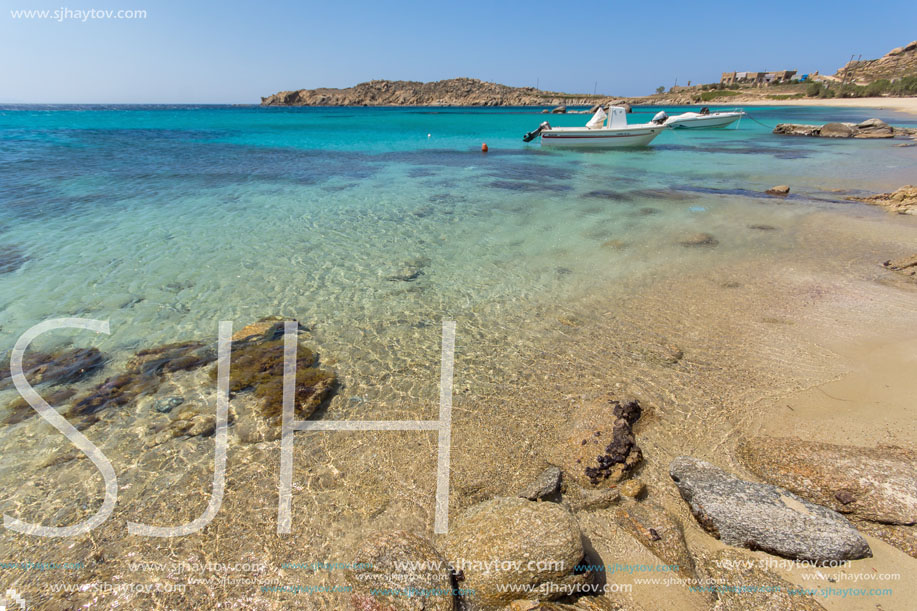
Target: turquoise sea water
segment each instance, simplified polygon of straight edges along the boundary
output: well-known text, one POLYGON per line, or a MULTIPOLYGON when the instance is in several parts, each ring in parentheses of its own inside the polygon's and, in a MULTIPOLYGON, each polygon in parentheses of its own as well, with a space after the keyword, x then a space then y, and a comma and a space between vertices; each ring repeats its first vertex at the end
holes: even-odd
MULTIPOLYGON (((4 258, 0 284, 0 348, 5 349, 30 325, 51 317, 74 315, 110 319, 114 333, 99 344, 110 351, 216 333, 216 320, 231 319, 240 325, 268 314, 292 315, 315 324, 328 342, 354 346, 370 329, 398 321, 435 321, 445 316, 495 320, 532 302, 575 297, 622 276, 651 272, 654 266, 704 255, 677 246, 677 234, 710 230, 721 243, 720 252, 741 254, 751 248, 745 236, 748 219, 791 218, 815 207, 845 207, 836 191, 881 191, 904 183, 915 162, 914 148, 899 148, 887 141, 837 141, 773 136, 767 128, 779 122, 857 121, 876 115, 898 125, 914 121, 882 111, 817 108, 752 108, 736 129, 666 132, 643 150, 605 152, 546 152, 520 138, 546 118, 556 125, 584 124, 588 115, 544 116, 534 109, 166 107, 32 107, 0 107, 0 245, 4 258), (762 206, 755 194, 777 183, 792 184, 794 196, 782 206, 762 206)), ((629 115, 629 122, 647 122, 659 108, 646 108, 629 115)))
MULTIPOLYGON (((215 341, 218 321, 231 320, 235 328, 272 314, 304 321, 303 339, 341 381, 333 397, 311 418, 373 420, 436 419, 439 410, 440 320, 457 321, 450 496, 451 515, 490 496, 511 494, 537 474, 570 434, 567 419, 578 402, 633 389, 648 398, 649 425, 638 433, 647 464, 640 474, 657 502, 674 493, 666 466, 673 455, 723 456, 723 442, 743 430, 746 404, 756 411, 776 393, 830 379, 836 369, 817 329, 846 326, 838 312, 857 311, 860 321, 910 320, 913 295, 879 283, 882 259, 910 253, 915 220, 842 199, 845 195, 889 190, 914 181, 917 147, 898 147, 899 141, 844 141, 773 136, 769 128, 779 122, 859 121, 875 115, 897 125, 916 125, 909 117, 878 111, 819 108, 752 108, 736 129, 665 132, 645 149, 602 152, 544 151, 520 138, 546 118, 556 125, 583 125, 588 115, 547 116, 534 109, 297 109, 241 107, 0 107, 0 357, 28 327, 52 317, 77 316, 111 321, 110 336, 61 331, 40 338, 35 347, 98 346, 112 362, 73 386, 81 393, 126 370, 123 361, 141 349, 191 339, 215 341), (778 183, 792 186, 789 198, 766 197, 762 191, 778 183)), ((81 430, 109 456, 118 477, 117 513, 87 536, 51 540, 7 533, 0 555, 11 560, 84 563, 87 569, 67 575, 5 573, 36 608, 193 608, 214 599, 229 607, 257 609, 342 609, 350 594, 277 594, 257 584, 342 585, 342 572, 285 571, 282 562, 353 561, 355 550, 376 530, 432 531, 438 438, 433 432, 298 433, 294 446, 293 533, 276 537, 279 441, 269 435, 251 392, 234 393, 230 405, 227 493, 218 517, 199 534, 167 540, 128 535, 126 521, 175 526, 198 518, 207 506, 214 468, 213 418, 217 396, 207 367, 166 376, 124 404, 102 408, 81 430), (266 564, 265 581, 197 584, 169 570, 136 571, 131 562, 208 562, 266 564), (47 581, 86 583, 188 583, 187 594, 55 592, 47 581)), ((103 484, 96 468, 41 419, 14 406, 16 389, 0 388, 0 510, 35 523, 67 525, 88 517, 100 504, 103 484)), ((64 414, 79 397, 53 399, 46 384, 41 395, 64 414)), ((646 122, 659 108, 630 114, 630 122, 646 122)))

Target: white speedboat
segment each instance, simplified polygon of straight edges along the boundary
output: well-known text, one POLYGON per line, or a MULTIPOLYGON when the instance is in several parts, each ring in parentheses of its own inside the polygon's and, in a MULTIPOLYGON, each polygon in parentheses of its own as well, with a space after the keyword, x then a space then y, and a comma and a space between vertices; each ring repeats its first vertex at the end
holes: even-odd
POLYGON ((745 116, 745 112, 741 110, 735 110, 711 112, 705 107, 699 112, 688 112, 668 117, 663 124, 676 128, 722 128, 732 124, 745 116))
POLYGON ((540 136, 542 146, 558 146, 584 148, 614 148, 646 146, 662 131, 669 126, 649 123, 627 125, 625 109, 620 107, 611 107, 607 115, 601 107, 584 127, 552 127, 548 122, 544 122, 535 130, 526 134, 523 138, 525 142, 529 142, 540 136))

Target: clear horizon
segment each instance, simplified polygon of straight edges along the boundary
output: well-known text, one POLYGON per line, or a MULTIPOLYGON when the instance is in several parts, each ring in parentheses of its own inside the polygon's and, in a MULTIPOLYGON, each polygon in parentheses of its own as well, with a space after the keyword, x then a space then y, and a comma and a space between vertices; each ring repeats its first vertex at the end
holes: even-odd
POLYGON ((864 18, 862 4, 850 2, 807 4, 778 0, 763 8, 716 1, 696 6, 667 2, 636 6, 586 6, 573 11, 544 1, 489 3, 474 0, 459 6, 404 2, 386 4, 359 2, 330 6, 322 3, 279 1, 268 6, 249 0, 183 6, 178 0, 104 0, 84 5, 54 5, 33 0, 12 0, 0 17, 0 48, 9 59, 0 72, 0 103, 217 104, 258 104, 261 97, 283 90, 324 87, 346 87, 374 79, 432 81, 461 77, 570 93, 597 93, 613 96, 647 95, 662 85, 716 82, 723 71, 791 69, 832 74, 853 56, 872 60, 916 38, 917 4, 898 0, 870 6, 864 18), (32 10, 50 11, 46 18, 18 13, 32 10))

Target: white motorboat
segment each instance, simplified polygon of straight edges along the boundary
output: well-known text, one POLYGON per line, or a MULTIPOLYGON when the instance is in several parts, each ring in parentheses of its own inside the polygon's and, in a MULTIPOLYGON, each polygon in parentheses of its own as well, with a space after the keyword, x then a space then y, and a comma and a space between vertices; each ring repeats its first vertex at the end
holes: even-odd
POLYGON ((688 112, 668 117, 663 124, 676 128, 722 128, 730 125, 744 117, 746 113, 741 110, 734 110, 711 112, 705 107, 699 112, 688 112))
POLYGON ((540 136, 542 146, 559 146, 583 148, 614 148, 646 146, 662 131, 669 126, 649 123, 627 125, 625 108, 612 106, 607 114, 600 108, 593 116, 585 127, 552 127, 548 122, 544 122, 535 130, 526 134, 523 138, 525 142, 529 142, 540 136))

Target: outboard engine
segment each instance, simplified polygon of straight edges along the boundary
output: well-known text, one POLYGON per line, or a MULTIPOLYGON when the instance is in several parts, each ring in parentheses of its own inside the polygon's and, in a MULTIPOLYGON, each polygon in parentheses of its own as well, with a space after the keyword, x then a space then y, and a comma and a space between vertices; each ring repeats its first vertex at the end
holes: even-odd
POLYGON ((651 121, 651 123, 660 125, 664 124, 669 117, 665 111, 660 111, 655 115, 651 121))
POLYGON ((525 142, 530 142, 536 138, 543 130, 551 128, 550 124, 546 121, 541 123, 541 124, 537 129, 527 133, 524 135, 523 140, 525 142))

